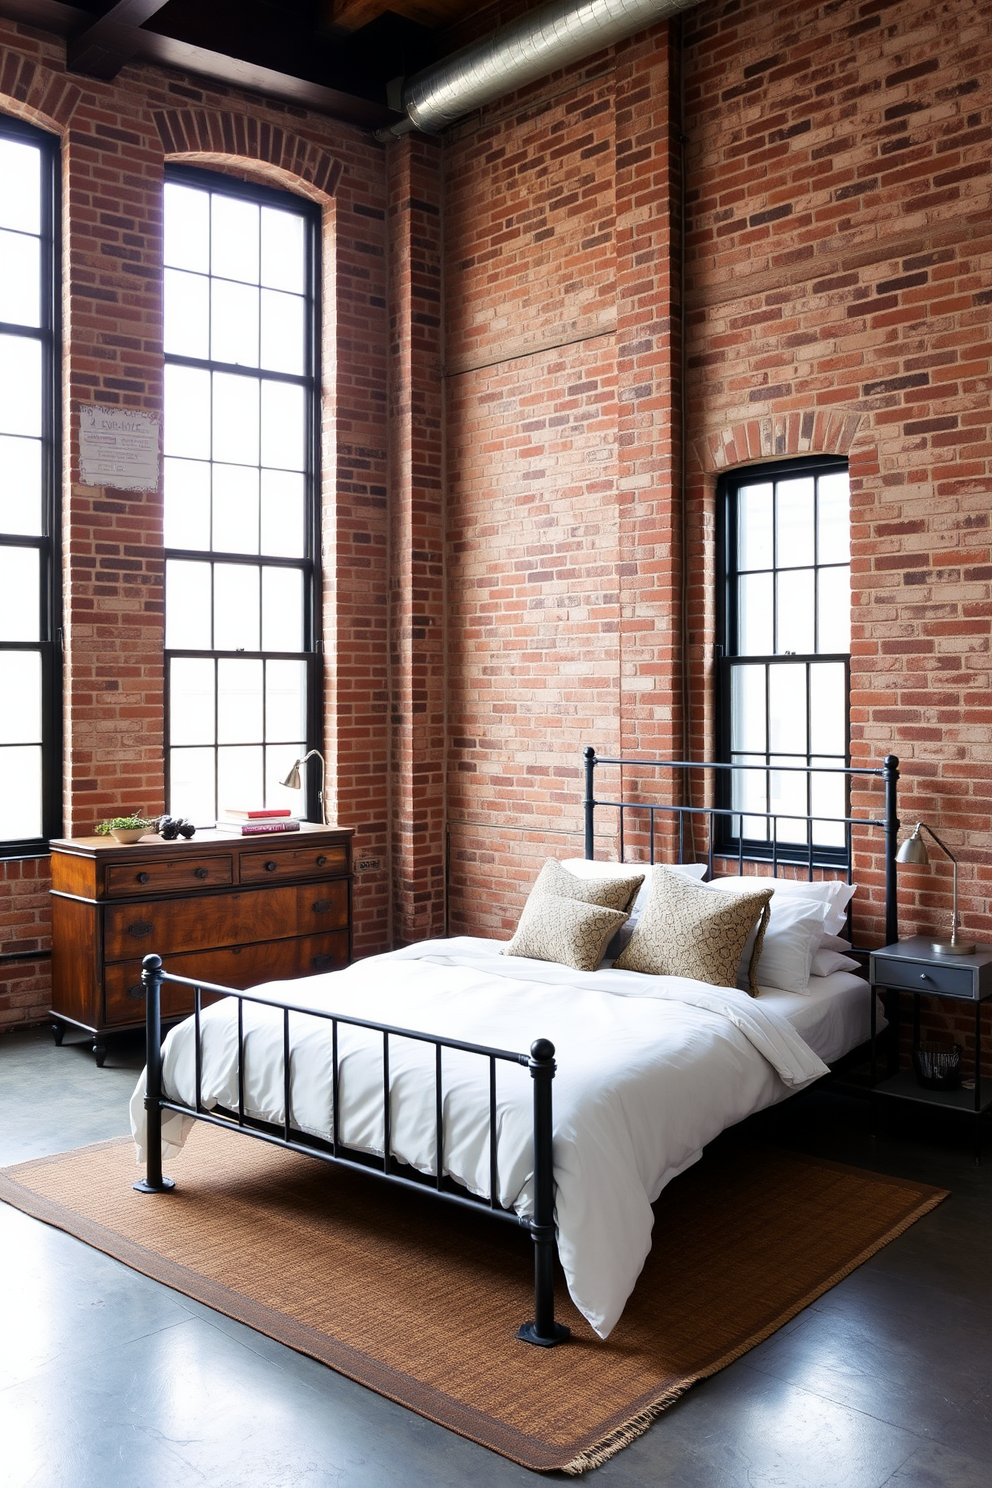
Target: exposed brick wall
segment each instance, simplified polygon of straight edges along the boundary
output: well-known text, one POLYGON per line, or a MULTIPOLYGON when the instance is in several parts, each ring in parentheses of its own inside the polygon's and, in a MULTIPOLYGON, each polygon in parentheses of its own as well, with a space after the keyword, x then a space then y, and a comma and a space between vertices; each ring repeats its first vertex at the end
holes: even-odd
MULTIPOLYGON (((289 183, 325 202, 325 554, 326 725, 335 813, 359 829, 358 852, 381 865, 357 886, 358 946, 366 952, 441 924, 444 825, 450 830, 451 930, 505 934, 536 868, 546 853, 581 852, 581 750, 707 753, 712 747, 714 496, 721 469, 789 454, 840 452, 850 456, 854 523, 853 737, 857 762, 902 758, 902 817, 930 821, 960 855, 965 926, 990 940, 990 745, 992 213, 992 12, 986 0, 833 0, 726 0, 697 10, 486 108, 433 143, 410 140, 384 148, 333 121, 152 69, 128 69, 114 85, 65 78, 59 45, 12 26, 0 28, 2 106, 68 131, 70 211, 95 213, 67 243, 76 279, 70 396, 155 406, 159 373, 156 186, 166 154, 289 183), (681 135, 685 134, 685 261, 681 264, 681 135)), ((125 779, 153 799, 160 767, 157 506, 75 488, 69 562, 77 641, 70 684, 70 821, 86 825, 125 779), (115 658, 141 652, 141 666, 122 676, 115 658)), ((934 871, 901 877, 902 933, 940 927, 949 912, 949 874, 934 855, 934 871)), ((881 935, 881 865, 861 854, 856 919, 864 937, 881 935)))
MULTIPOLYGON (((725 4, 687 13, 682 22, 686 156, 687 470, 686 583, 689 611, 690 745, 700 758, 712 748, 714 495, 721 468, 793 453, 846 452, 851 461, 854 514, 854 749, 857 762, 875 764, 889 751, 903 758, 903 815, 930 818, 961 853, 965 923, 989 937, 989 713, 990 301, 989 162, 992 38, 987 4, 800 4, 725 4)), ((501 102, 449 135, 447 154, 449 477, 452 656, 471 655, 471 672, 452 681, 451 818, 462 844, 453 909, 465 929, 510 925, 536 859, 578 841, 579 752, 585 743, 651 752, 680 746, 680 519, 678 507, 678 349, 664 322, 678 311, 676 208, 677 101, 660 72, 661 31, 501 102), (596 469, 598 523, 577 529, 571 593, 598 591, 595 609, 568 610, 564 566, 552 567, 557 522, 596 469), (576 391, 616 386, 616 403, 602 406, 597 468, 568 432, 576 391), (625 260, 621 217, 627 159, 644 183, 631 191, 631 221, 645 243, 625 260), (531 637, 519 622, 549 604, 558 626, 531 637), (621 358, 643 327, 646 372, 632 375, 621 358), (647 445, 624 490, 624 460, 641 439, 647 445), (556 335, 573 342, 551 366, 544 350, 556 335), (584 707, 575 707, 569 678, 582 673, 584 707), (537 477, 539 502, 522 494, 526 475, 537 477), (638 284, 625 304, 628 263, 638 284), (636 100, 630 132, 623 91, 636 100), (586 634, 568 620, 593 616, 586 634)), ((903 934, 937 925, 948 912, 947 875, 902 878, 903 934)), ((879 937, 883 878, 877 858, 861 854, 860 930, 879 937)))
POLYGON ((439 141, 408 137, 389 150, 390 325, 389 406, 390 484, 390 570, 391 866, 395 912, 392 939, 402 945, 444 933, 445 817, 445 659, 442 392, 441 174, 439 141))
MULTIPOLYGON (((160 496, 87 487, 78 483, 77 410, 85 401, 162 411, 162 183, 166 160, 180 160, 297 190, 324 205, 325 320, 323 468, 326 718, 331 807, 341 822, 355 827, 358 857, 384 860, 387 846, 387 783, 385 765, 386 412, 385 152, 363 132, 313 114, 158 69, 129 67, 111 84, 66 75, 63 43, 13 23, 0 21, 0 108, 61 136, 63 173, 64 515, 65 740, 64 819, 67 834, 86 834, 106 813, 135 806, 156 813, 163 805, 163 608, 162 513, 160 496)), ((0 864, 3 952, 47 946, 47 862, 42 859, 0 864)), ((0 962, 0 1027, 38 1019, 49 1001, 47 963, 0 962)), ((379 950, 387 943, 390 911, 387 875, 373 873, 355 894, 357 950, 379 950)))

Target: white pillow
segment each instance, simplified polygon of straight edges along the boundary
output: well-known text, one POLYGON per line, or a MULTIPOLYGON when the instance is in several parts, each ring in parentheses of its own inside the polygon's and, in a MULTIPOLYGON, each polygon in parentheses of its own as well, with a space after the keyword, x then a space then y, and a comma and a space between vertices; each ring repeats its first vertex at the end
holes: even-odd
POLYGON ((860 971, 861 963, 857 960, 838 951, 820 948, 813 957, 811 976, 823 977, 842 970, 860 971))
POLYGON ((851 954, 852 946, 851 940, 842 936, 826 933, 821 937, 820 950, 832 950, 847 955, 851 954))
MULTIPOLYGON (((640 862, 622 863, 604 862, 582 858, 559 860, 561 866, 580 878, 597 878, 624 877, 633 872, 643 872, 644 879, 629 913, 628 923, 623 929, 630 933, 642 914, 650 893, 651 879, 654 865, 640 862)), ((701 881, 707 871, 707 865, 703 863, 666 864, 664 867, 673 872, 701 881)))
MULTIPOLYGON (((793 879, 776 878, 768 881, 774 883, 776 899, 781 902, 780 896, 795 896, 826 905, 824 932, 836 935, 846 926, 847 908, 858 886, 836 880, 816 882, 793 879)), ((710 886, 732 888, 736 885, 753 888, 756 882, 762 886, 766 881, 763 876, 746 875, 721 878, 714 881, 710 886)))
MULTIPOLYGON (((769 904, 770 912, 760 956, 755 969, 755 978, 759 987, 771 987, 807 995, 813 959, 820 947, 824 929, 825 904, 789 895, 779 897, 776 889, 769 904)), ((723 892, 739 892, 756 884, 764 886, 777 885, 777 880, 753 877, 716 880, 706 887, 723 892)), ((745 946, 739 971, 738 985, 747 989, 747 974, 754 940, 745 946)))

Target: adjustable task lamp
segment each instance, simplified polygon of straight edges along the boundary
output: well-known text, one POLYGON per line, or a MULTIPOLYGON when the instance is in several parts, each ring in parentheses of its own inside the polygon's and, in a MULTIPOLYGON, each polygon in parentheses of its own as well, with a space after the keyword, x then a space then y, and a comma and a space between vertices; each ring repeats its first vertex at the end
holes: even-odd
POLYGON ((931 950, 938 955, 968 955, 976 952, 976 944, 959 939, 959 928, 957 886, 957 861, 934 831, 923 823, 918 823, 911 836, 905 840, 896 855, 896 862, 920 865, 927 865, 930 859, 921 834, 925 829, 950 860, 953 866, 952 912, 951 935, 949 939, 941 939, 931 942, 931 950))
POLYGON ((324 758, 320 751, 313 749, 302 757, 296 760, 293 766, 281 783, 285 787, 299 791, 302 787, 300 768, 313 756, 319 759, 321 767, 320 788, 318 797, 321 811, 322 824, 327 825, 325 805, 325 780, 326 768, 324 758))

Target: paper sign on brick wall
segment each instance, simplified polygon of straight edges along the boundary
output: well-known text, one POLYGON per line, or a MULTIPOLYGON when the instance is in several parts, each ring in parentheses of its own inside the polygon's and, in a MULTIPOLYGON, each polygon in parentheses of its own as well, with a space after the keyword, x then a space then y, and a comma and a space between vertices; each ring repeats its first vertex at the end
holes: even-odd
POLYGON ((81 405, 79 416, 80 483, 88 485, 104 486, 133 491, 156 491, 159 485, 159 423, 156 417, 143 412, 93 405, 81 405))

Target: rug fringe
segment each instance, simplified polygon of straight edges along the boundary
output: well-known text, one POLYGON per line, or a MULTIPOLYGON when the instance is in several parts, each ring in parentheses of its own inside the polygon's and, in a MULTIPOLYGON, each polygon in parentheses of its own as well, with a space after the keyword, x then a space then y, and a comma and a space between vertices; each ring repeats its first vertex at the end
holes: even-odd
POLYGON ((678 1383, 667 1390, 647 1407, 591 1447, 584 1450, 558 1470, 570 1475, 578 1475, 600 1466, 648 1430, 655 1420, 684 1394, 695 1381, 695 1376, 678 1383))

